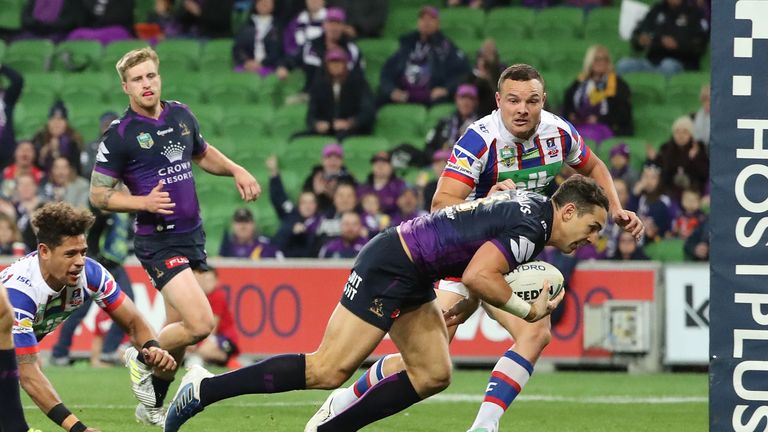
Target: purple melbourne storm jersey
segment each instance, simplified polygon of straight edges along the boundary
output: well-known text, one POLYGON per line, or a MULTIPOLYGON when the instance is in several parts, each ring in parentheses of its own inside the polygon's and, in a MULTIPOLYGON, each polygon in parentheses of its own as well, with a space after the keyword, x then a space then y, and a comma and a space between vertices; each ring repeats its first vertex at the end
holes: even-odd
POLYGON ((538 255, 544 247, 551 234, 553 214, 553 205, 548 199, 536 193, 522 190, 512 190, 497 193, 482 199, 457 204, 403 223, 399 228, 402 237, 409 249, 414 263, 419 270, 431 278, 460 277, 476 252, 484 243, 490 241, 501 251, 508 261, 510 270, 538 255))
POLYGON ((163 190, 169 193, 172 202, 176 204, 172 215, 161 215, 148 212, 138 212, 136 220, 136 235, 147 235, 157 232, 183 233, 193 231, 201 225, 200 211, 192 169, 192 158, 203 154, 207 148, 196 119, 187 106, 175 101, 162 101, 162 114, 157 120, 143 116, 128 108, 123 117, 113 123, 104 135, 97 154, 94 171, 122 181, 134 196, 146 196, 162 180, 164 184, 163 190))
POLYGON ((7 290, 14 314, 14 322, 12 330, 15 347, 17 354, 33 354, 39 351, 38 342, 54 330, 71 314, 91 297, 103 309, 111 311, 119 307, 127 297, 121 290, 111 274, 103 266, 92 259, 88 257, 76 284, 65 287, 59 291, 53 290, 46 282, 42 275, 37 252, 33 252, 18 260, 0 273, 0 280, 7 290))

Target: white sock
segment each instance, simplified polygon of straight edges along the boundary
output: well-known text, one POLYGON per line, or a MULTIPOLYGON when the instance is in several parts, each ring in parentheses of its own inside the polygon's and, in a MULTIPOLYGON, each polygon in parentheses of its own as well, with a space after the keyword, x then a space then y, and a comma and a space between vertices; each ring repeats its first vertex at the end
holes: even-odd
POLYGON ((480 428, 496 429, 503 414, 522 390, 533 372, 533 366, 529 361, 510 349, 499 359, 492 372, 486 391, 485 396, 471 429, 480 428))
POLYGON ((337 394, 332 402, 333 411, 337 413, 341 412, 352 404, 358 399, 367 391, 385 377, 383 374, 383 365, 386 359, 392 355, 387 355, 378 360, 362 375, 357 380, 357 381, 337 394))

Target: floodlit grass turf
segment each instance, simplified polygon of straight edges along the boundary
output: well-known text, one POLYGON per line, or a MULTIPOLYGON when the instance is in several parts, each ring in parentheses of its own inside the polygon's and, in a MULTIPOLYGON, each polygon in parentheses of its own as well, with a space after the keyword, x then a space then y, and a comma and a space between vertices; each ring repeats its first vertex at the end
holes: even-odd
MULTIPOLYGON (((569 373, 536 373, 518 401, 514 403, 502 421, 501 431, 517 431, 600 432, 656 431, 697 432, 707 430, 707 376, 703 374, 670 374, 632 375, 617 373, 569 373)), ((136 403, 130 391, 128 373, 124 368, 102 369, 46 367, 45 372, 68 407, 87 424, 104 432, 144 431, 153 432, 161 429, 138 425, 132 417, 136 403)), ((327 395, 325 391, 308 391, 274 395, 249 395, 223 401, 205 410, 182 428, 183 432, 224 431, 303 431, 304 424, 327 395)), ((452 385, 435 400, 422 403, 365 429, 369 431, 400 431, 427 432, 466 431, 474 418, 486 385, 487 372, 457 370, 452 385)), ((25 395, 23 402, 29 424, 46 432, 62 430, 50 422, 25 395)), ((177 386, 172 385, 169 401, 177 386)))

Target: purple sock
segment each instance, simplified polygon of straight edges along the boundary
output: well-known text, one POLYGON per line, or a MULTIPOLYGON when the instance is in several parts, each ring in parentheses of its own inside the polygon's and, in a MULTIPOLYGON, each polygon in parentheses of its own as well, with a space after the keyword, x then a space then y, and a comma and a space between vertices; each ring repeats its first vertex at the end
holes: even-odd
POLYGON ((14 348, 9 350, 0 350, 0 430, 6 432, 27 432, 29 428, 25 420, 20 399, 19 376, 14 348))
POLYGON ((328 421, 320 425, 316 431, 321 432, 337 432, 356 431, 371 423, 399 412, 420 401, 421 397, 416 392, 405 370, 384 379, 374 386, 352 405, 328 421))
POLYGON ((221 400, 240 395, 249 394, 278 393, 288 391, 305 389, 306 385, 305 374, 305 354, 288 354, 274 356, 252 365, 210 378, 206 378, 201 382, 200 389, 201 402, 204 407, 221 400))

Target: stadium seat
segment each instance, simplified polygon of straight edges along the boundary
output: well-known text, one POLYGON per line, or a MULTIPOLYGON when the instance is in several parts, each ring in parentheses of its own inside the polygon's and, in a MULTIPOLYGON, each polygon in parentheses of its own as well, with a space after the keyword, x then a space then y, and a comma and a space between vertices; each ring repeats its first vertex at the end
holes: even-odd
POLYGON ((58 97, 63 80, 61 73, 46 73, 36 72, 24 74, 25 85, 22 92, 21 101, 28 106, 42 106, 45 111, 49 108, 54 100, 58 97))
POLYGON ((191 108, 197 119, 201 132, 206 139, 211 136, 220 136, 220 125, 224 116, 223 110, 220 106, 211 104, 198 104, 191 108))
POLYGON ((180 73, 167 74, 162 81, 162 99, 167 100, 175 100, 188 105, 193 108, 200 103, 205 103, 210 82, 210 80, 199 74, 190 71, 184 74, 180 73))
POLYGON ((53 54, 51 64, 51 70, 63 72, 73 72, 96 71, 100 69, 100 65, 103 49, 101 44, 97 41, 85 40, 74 40, 72 41, 65 41, 57 45, 53 54))
POLYGON ((405 34, 416 30, 419 10, 419 7, 412 7, 413 3, 411 3, 407 6, 399 7, 398 8, 390 7, 389 12, 382 37, 397 40, 405 34))
POLYGON ((215 39, 206 42, 203 46, 199 63, 200 71, 206 73, 222 73, 232 71, 232 53, 233 41, 230 39, 215 39))
POLYGON ((552 112, 559 113, 562 106, 565 93, 567 89, 578 75, 578 71, 574 71, 571 73, 565 72, 559 73, 551 70, 543 74, 543 77, 545 81, 545 91, 547 95, 547 105, 552 112))
POLYGON ((59 93, 60 97, 71 104, 98 105, 106 103, 106 99, 105 95, 107 91, 106 84, 102 78, 103 74, 95 71, 90 73, 80 73, 64 74, 62 84, 59 93))
POLYGON ((371 70, 375 70, 377 74, 383 66, 386 61, 391 55, 397 51, 398 47, 397 40, 393 39, 380 38, 371 38, 369 39, 362 39, 357 41, 357 44, 361 51, 365 60, 366 66, 366 71, 371 70))
POLYGON ((537 48, 543 53, 541 70, 550 72, 554 72, 565 75, 575 76, 581 71, 585 54, 590 44, 588 41, 577 39, 572 39, 568 40, 550 40, 538 41, 532 46, 537 48))
POLYGON ((378 112, 375 127, 375 135, 385 137, 392 143, 399 143, 404 136, 423 136, 424 132, 426 116, 426 107, 416 104, 390 104, 382 107, 378 112))
POLYGON ((550 49, 547 43, 542 47, 540 43, 532 40, 526 40, 522 43, 496 44, 502 64, 514 64, 523 63, 531 65, 541 70, 544 63, 542 59, 546 57, 550 49))
POLYGON ((679 107, 686 112, 697 110, 700 104, 699 97, 702 86, 710 82, 710 74, 707 72, 682 72, 671 76, 667 84, 667 102, 679 107))
POLYGON ((257 74, 230 72, 224 72, 213 76, 209 87, 205 93, 204 99, 209 103, 221 105, 245 105, 258 102, 258 90, 261 84, 261 79, 257 74))
POLYGON ((586 17, 586 21, 584 25, 585 39, 598 43, 606 39, 615 39, 619 38, 619 21, 620 7, 598 7, 590 10, 586 17))
POLYGON ((3 59, 3 57, 7 48, 7 46, 5 42, 1 40, 0 41, 0 63, 2 63, 3 59))
POLYGON ((623 75, 623 79, 628 83, 632 94, 632 101, 634 106, 652 105, 656 105, 664 102, 666 89, 666 84, 663 76, 657 73, 649 72, 636 72, 623 75))
MULTIPOLYGON (((149 46, 148 42, 141 40, 123 40, 113 42, 104 47, 104 48, 100 63, 100 70, 106 73, 112 72, 116 73, 115 67, 117 62, 123 55, 132 50, 149 46)), ((163 66, 164 62, 161 62, 161 66, 163 66)))
POLYGON ((155 48, 158 54, 162 68, 165 70, 173 69, 181 71, 194 71, 198 70, 198 62, 201 56, 201 45, 199 41, 195 40, 173 39, 159 42, 155 48))
POLYGON ((583 9, 575 7, 558 6, 541 9, 536 15, 531 30, 531 34, 533 39, 567 40, 573 38, 583 38, 584 18, 584 14, 583 9))
POLYGON ((16 31, 21 30, 22 26, 22 21, 21 21, 24 2, 17 0, 0 0, 0 30, 9 31, 16 31))
POLYGON ((369 157, 375 153, 381 151, 389 151, 392 147, 392 143, 384 137, 374 136, 351 136, 343 141, 345 156, 349 154, 365 154, 369 157))
POLYGON ((461 39, 479 38, 483 33, 483 28, 485 20, 485 15, 484 10, 468 8, 449 8, 440 10, 440 28, 448 37, 454 40, 461 39))
POLYGON ((284 105, 289 97, 293 96, 302 92, 305 82, 305 75, 300 71, 294 71, 284 80, 277 80, 274 84, 273 91, 274 99, 278 106, 284 105))
POLYGON ((15 132, 17 139, 30 139, 45 123, 47 119, 50 104, 29 104, 23 100, 16 105, 14 112, 14 122, 15 132))
POLYGON ((665 263, 684 262, 685 258, 684 248, 685 240, 681 239, 665 239, 663 240, 651 243, 645 245, 645 253, 653 260, 665 263))
POLYGON ((482 46, 483 40, 476 37, 458 37, 453 39, 455 44, 465 55, 470 63, 473 63, 480 48, 482 46))
POLYGON ((151 0, 135 0, 134 15, 134 21, 137 23, 141 23, 146 22, 149 13, 153 11, 155 6, 155 1, 151 0))
POLYGON ((290 171, 298 175, 302 178, 309 174, 311 167, 321 162, 323 147, 330 142, 334 141, 334 137, 322 136, 304 136, 293 139, 285 146, 280 159, 280 164, 285 170, 290 171))
POLYGON ((439 120, 450 115, 456 111, 456 107, 454 103, 443 103, 430 107, 425 122, 425 126, 424 130, 428 133, 432 128, 434 128, 439 120))
POLYGON ((8 64, 18 71, 24 74, 29 73, 40 73, 45 71, 54 51, 54 46, 52 42, 48 40, 38 39, 40 40, 22 40, 12 43, 7 49, 3 60, 4 64, 8 64))
POLYGON ((688 114, 688 111, 675 106, 663 105, 638 105, 634 111, 635 135, 646 139, 652 142, 654 146, 658 147, 671 138, 671 128, 674 121, 679 117, 688 114))
POLYGON ((290 136, 306 129, 306 124, 307 104, 296 104, 282 107, 276 111, 270 124, 270 135, 277 140, 283 140, 287 141, 290 136))
POLYGON ((485 36, 494 38, 499 46, 519 45, 514 43, 509 43, 506 41, 513 41, 522 39, 526 39, 530 37, 530 31, 534 21, 535 12, 534 9, 519 7, 492 8, 487 15, 485 23, 485 36))

